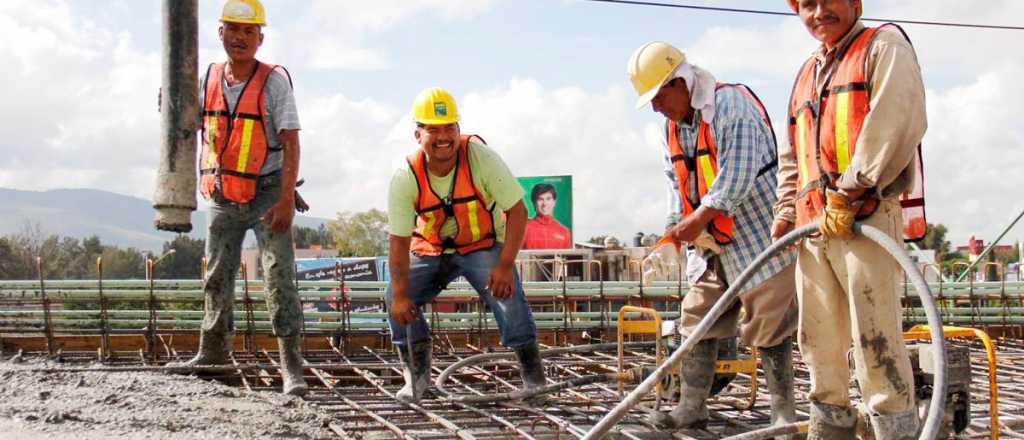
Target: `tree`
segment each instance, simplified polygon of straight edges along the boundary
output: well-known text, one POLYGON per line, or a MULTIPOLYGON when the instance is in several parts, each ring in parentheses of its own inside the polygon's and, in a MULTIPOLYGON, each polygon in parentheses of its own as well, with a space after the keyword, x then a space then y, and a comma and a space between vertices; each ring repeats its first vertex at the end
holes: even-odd
POLYGON ((165 257, 154 270, 157 279, 200 279, 201 260, 205 254, 205 240, 191 238, 185 235, 178 235, 176 238, 163 244, 163 255, 173 250, 175 252, 165 257))
POLYGON ((375 209, 363 212, 355 213, 346 212, 339 213, 337 219, 329 223, 328 228, 334 240, 335 248, 339 251, 339 255, 344 257, 359 256, 377 256, 386 254, 388 237, 387 226, 387 216, 385 212, 375 209))
POLYGON ((9 237, 0 237, 0 279, 7 280, 14 280, 27 279, 31 278, 32 270, 31 266, 27 265, 25 260, 22 256, 23 250, 19 248, 17 242, 13 239, 9 237))
POLYGON ((927 225, 926 234, 921 243, 921 248, 935 250, 939 260, 942 261, 944 256, 950 253, 951 244, 946 238, 948 230, 943 224, 935 224, 929 223, 927 225))
POLYGON ((323 223, 317 229, 300 226, 293 226, 293 232, 294 242, 296 248, 308 248, 314 245, 318 245, 328 249, 334 240, 330 232, 323 223))

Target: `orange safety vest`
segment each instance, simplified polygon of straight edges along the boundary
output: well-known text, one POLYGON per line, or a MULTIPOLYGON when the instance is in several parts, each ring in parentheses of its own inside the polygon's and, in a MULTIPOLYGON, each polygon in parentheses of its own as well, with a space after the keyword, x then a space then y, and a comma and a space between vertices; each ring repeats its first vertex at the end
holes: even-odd
POLYGON ((256 61, 254 70, 245 84, 233 112, 229 112, 222 86, 225 64, 211 64, 208 68, 204 85, 205 90, 202 139, 203 145, 200 162, 201 184, 206 194, 211 194, 219 181, 221 195, 228 201, 239 203, 247 203, 255 197, 258 174, 267 156, 268 144, 266 137, 263 90, 268 77, 277 66, 256 61))
POLYGON ((426 154, 421 150, 407 156, 407 161, 415 176, 418 188, 416 207, 417 214, 416 227, 412 235, 411 250, 418 255, 435 256, 442 254, 446 249, 455 249, 459 254, 463 255, 479 250, 492 248, 496 241, 492 210, 474 184, 472 178, 472 171, 468 159, 469 139, 474 139, 484 144, 483 138, 473 135, 462 135, 458 145, 458 152, 451 192, 448 197, 440 197, 429 184, 426 154), (454 237, 440 238, 442 226, 449 217, 455 217, 457 231, 454 237))
MULTIPOLYGON (((669 156, 674 169, 684 216, 688 216, 700 207, 700 199, 706 195, 714 182, 718 172, 717 147, 709 124, 702 120, 699 124, 694 159, 685 155, 677 134, 677 121, 668 120, 666 126, 669 156), (696 172, 698 199, 692 202, 688 196, 688 181, 691 168, 696 172)), ((730 216, 718 215, 708 224, 707 229, 718 244, 728 244, 732 242, 733 234, 733 220, 730 216)), ((724 87, 734 87, 749 99, 755 102, 769 130, 772 126, 766 110, 761 102, 749 87, 741 84, 731 84, 717 83, 716 91, 724 87)), ((775 167, 778 160, 774 160, 758 171, 758 177, 775 167)), ((771 132, 774 140, 774 131, 771 132)))
MULTIPOLYGON (((867 75, 867 63, 871 45, 881 27, 863 29, 844 51, 838 54, 838 66, 827 80, 821 95, 816 88, 817 64, 813 57, 804 64, 793 89, 789 110, 789 141, 798 161, 798 192, 795 203, 797 226, 807 224, 820 216, 825 206, 824 188, 835 188, 835 183, 846 169, 853 156, 863 124, 870 111, 870 86, 867 75)), ((899 196, 903 210, 904 235, 905 241, 917 241, 924 237, 926 229, 923 190, 923 163, 919 144, 915 162, 917 174, 913 189, 899 196)), ((867 195, 855 218, 861 220, 872 215, 880 203, 874 195, 867 195)))

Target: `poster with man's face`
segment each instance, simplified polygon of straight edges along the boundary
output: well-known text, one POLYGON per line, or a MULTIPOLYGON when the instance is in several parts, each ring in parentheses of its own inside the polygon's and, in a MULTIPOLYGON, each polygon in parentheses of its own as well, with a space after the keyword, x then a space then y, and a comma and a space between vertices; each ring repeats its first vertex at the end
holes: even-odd
POLYGON ((532 176, 517 178, 525 191, 524 202, 528 210, 528 219, 524 240, 523 249, 573 249, 572 232, 572 176, 532 176))

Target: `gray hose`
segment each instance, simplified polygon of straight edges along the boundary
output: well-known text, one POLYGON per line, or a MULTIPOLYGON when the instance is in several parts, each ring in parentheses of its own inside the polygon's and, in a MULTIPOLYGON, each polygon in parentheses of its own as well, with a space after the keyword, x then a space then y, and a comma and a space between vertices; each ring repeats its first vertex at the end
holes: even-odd
MULTIPOLYGON (((461 360, 448 366, 438 377, 435 381, 435 387, 439 394, 445 396, 451 401, 463 403, 495 403, 516 400, 524 400, 540 395, 594 383, 614 381, 619 378, 617 373, 598 374, 579 377, 534 389, 478 396, 464 396, 456 397, 443 386, 450 375, 462 368, 471 365, 476 365, 514 357, 514 352, 495 352, 478 354, 461 360)), ((558 355, 568 353, 584 353, 607 350, 617 349, 619 343, 600 343, 565 347, 561 347, 540 351, 542 357, 558 355)), ((637 348, 649 347, 655 345, 655 341, 625 343, 624 347, 637 348)))
MULTIPOLYGON (((696 345, 724 312, 728 309, 756 271, 773 257, 808 236, 819 230, 819 222, 813 222, 790 232, 764 250, 738 277, 675 352, 604 417, 584 436, 582 440, 595 440, 603 438, 617 422, 624 418, 633 407, 696 345)), ((903 248, 882 231, 868 225, 855 224, 853 230, 878 244, 895 258, 911 279, 920 297, 928 319, 932 341, 936 346, 936 359, 935 386, 924 428, 919 439, 934 440, 940 428, 943 419, 947 385, 945 343, 940 315, 925 280, 903 248)), ((772 431, 786 427, 772 427, 772 431)), ((761 438, 744 436, 744 439, 761 438)))

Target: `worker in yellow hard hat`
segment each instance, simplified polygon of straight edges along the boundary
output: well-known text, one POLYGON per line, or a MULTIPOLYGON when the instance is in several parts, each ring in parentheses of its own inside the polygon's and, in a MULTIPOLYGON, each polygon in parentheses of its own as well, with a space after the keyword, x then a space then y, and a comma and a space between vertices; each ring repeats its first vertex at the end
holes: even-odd
POLYGON ((211 202, 206 250, 207 269, 204 274, 205 312, 197 354, 184 365, 227 364, 234 337, 233 309, 236 277, 239 268, 241 248, 247 229, 255 230, 266 280, 267 301, 274 332, 278 338, 284 393, 300 396, 308 391, 303 375, 303 359, 299 351, 301 344, 302 312, 295 284, 294 255, 291 227, 295 208, 295 189, 299 165, 299 121, 290 78, 285 68, 258 61, 255 56, 264 38, 261 27, 266 25, 264 7, 256 0, 229 0, 224 3, 219 32, 228 61, 210 64, 201 80, 200 103, 202 149, 200 161, 200 193, 211 202))
POLYGON ((391 336, 404 364, 405 385, 395 396, 402 402, 418 402, 430 383, 431 347, 430 330, 420 308, 434 299, 453 280, 461 276, 469 282, 494 314, 503 345, 514 350, 521 366, 521 374, 525 389, 533 389, 546 385, 537 342, 537 329, 514 264, 523 240, 527 213, 523 200, 523 189, 499 155, 479 137, 460 133, 458 107, 450 93, 435 86, 422 91, 413 104, 414 136, 420 147, 407 157, 407 164, 394 173, 388 195, 390 284, 386 294, 391 336))
POLYGON ((902 29, 893 24, 867 28, 861 21, 862 0, 788 0, 810 34, 821 43, 802 66, 789 103, 788 144, 780 148, 779 189, 772 236, 780 237, 795 227, 820 220, 820 234, 799 243, 796 282, 800 303, 800 350, 810 372, 810 439, 853 439, 858 416, 848 393, 850 347, 866 416, 877 440, 918 438, 913 371, 902 336, 901 303, 896 287, 904 278, 898 265, 871 240, 853 233, 854 220, 889 233, 893 239, 923 237, 925 221, 921 178, 920 144, 927 127, 924 85, 915 52, 902 29))
MULTIPOLYGON (((679 332, 687 338, 742 271, 770 244, 771 210, 776 201, 776 142, 768 114, 751 89, 743 84, 719 84, 710 72, 688 61, 683 52, 670 44, 656 41, 642 45, 630 58, 626 71, 638 95, 637 108, 651 104, 654 111, 664 116, 664 172, 670 184, 670 206, 665 236, 643 262, 645 282, 680 272, 680 251, 686 250, 686 274, 690 288, 681 305, 679 332)), ((771 397, 771 419, 773 424, 795 423, 792 357, 792 337, 796 329, 796 301, 793 280, 793 252, 789 252, 768 261, 751 279, 736 302, 713 326, 682 361, 680 404, 668 414, 655 413, 654 422, 670 430, 705 427, 708 416, 705 402, 720 379, 715 379, 715 365, 720 356, 734 355, 737 332, 745 344, 759 348, 771 397)))

